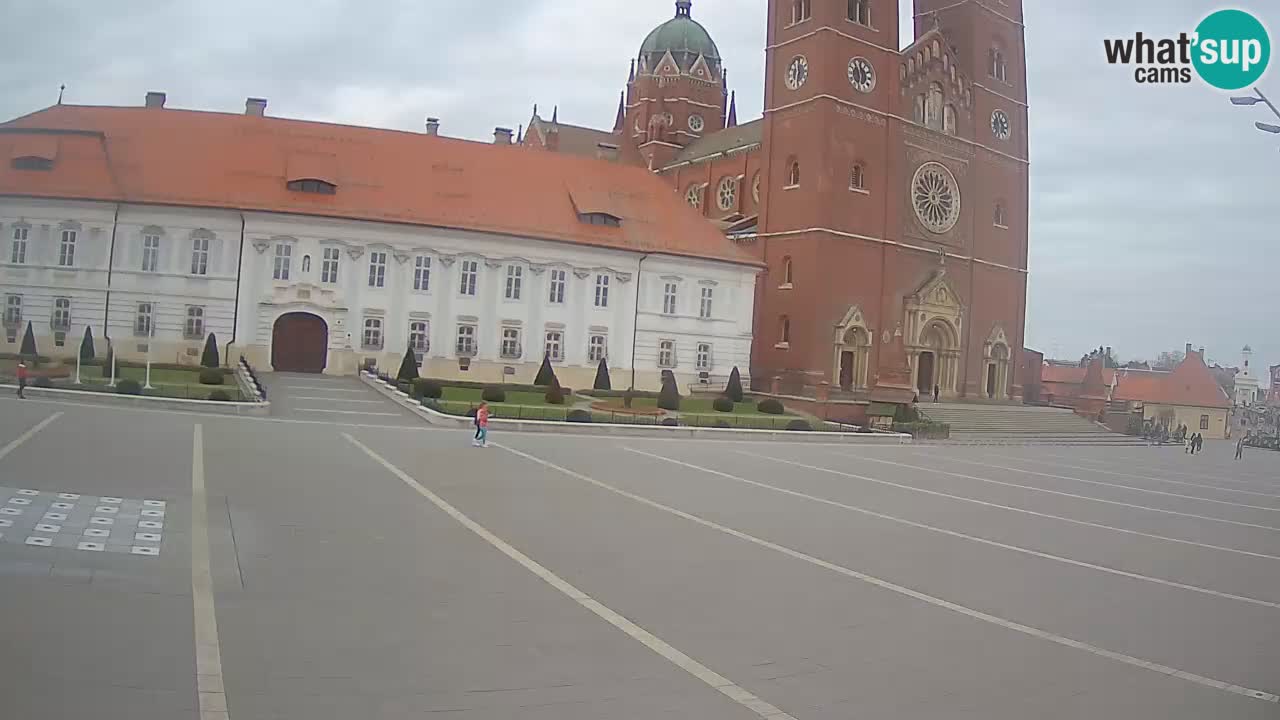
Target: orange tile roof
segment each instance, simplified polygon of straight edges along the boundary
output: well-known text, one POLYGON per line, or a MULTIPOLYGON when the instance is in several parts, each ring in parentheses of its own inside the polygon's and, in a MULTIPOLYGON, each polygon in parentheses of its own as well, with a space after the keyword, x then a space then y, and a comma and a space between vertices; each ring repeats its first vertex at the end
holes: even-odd
POLYGON ((48 153, 55 138, 57 157, 50 171, 17 171, 8 162, 0 166, 0 194, 239 209, 465 229, 626 250, 712 259, 757 266, 760 262, 735 245, 677 197, 669 185, 646 169, 557 153, 534 153, 523 149, 406 132, 268 117, 171 109, 58 105, 0 124, 0 158, 35 144, 48 153), (570 195, 604 197, 622 222, 620 228, 580 222, 570 195), (289 191, 285 183, 304 175, 336 184, 333 196, 289 191))

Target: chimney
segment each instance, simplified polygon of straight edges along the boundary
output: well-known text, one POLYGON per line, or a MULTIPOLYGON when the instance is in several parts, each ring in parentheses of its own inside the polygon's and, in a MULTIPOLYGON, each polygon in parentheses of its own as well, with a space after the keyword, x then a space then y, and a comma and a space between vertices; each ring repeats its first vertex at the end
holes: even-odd
POLYGON ((1192 344, 1188 342, 1185 346, 1185 350, 1184 354, 1189 356, 1193 351, 1192 344))
POLYGON ((164 108, 166 100, 166 92, 150 91, 146 93, 145 100, 145 107, 150 108, 164 108))
POLYGON ((508 145, 512 144, 513 131, 509 128, 499 127, 495 127, 494 132, 494 145, 508 145))
POLYGON ((264 98, 258 98, 250 97, 246 99, 245 110, 245 115, 261 117, 265 116, 265 111, 268 101, 264 98))
POLYGON ((619 146, 615 144, 603 142, 597 143, 597 157, 606 161, 617 162, 619 155, 619 146))
POLYGON ((439 118, 433 117, 426 117, 425 131, 428 136, 437 136, 439 132, 440 121, 439 118))

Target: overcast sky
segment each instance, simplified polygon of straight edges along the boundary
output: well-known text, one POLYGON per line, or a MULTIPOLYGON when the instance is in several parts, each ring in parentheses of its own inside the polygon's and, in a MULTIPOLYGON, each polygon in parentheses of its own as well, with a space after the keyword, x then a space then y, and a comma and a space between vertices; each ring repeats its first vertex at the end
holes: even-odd
MULTIPOLYGON (((1280 362, 1280 285, 1275 212, 1280 202, 1280 139, 1252 130, 1253 120, 1272 120, 1264 109, 1232 107, 1226 96, 1203 85, 1139 86, 1129 70, 1105 65, 1101 39, 1143 33, 1164 36, 1192 30, 1201 17, 1220 6, 1216 0, 1036 0, 1026 10, 1031 116, 1031 259, 1027 343, 1051 356, 1078 357, 1090 347, 1110 344, 1123 359, 1148 358, 1190 342, 1207 347, 1209 359, 1237 365, 1240 347, 1249 342, 1257 352, 1254 366, 1280 362)), ((267 97, 269 114, 413 130, 430 114, 442 118, 444 134, 485 140, 494 126, 526 123, 536 101, 546 117, 557 103, 562 121, 610 128, 629 62, 648 30, 673 15, 673 0, 416 0, 390 3, 377 0, 224 0, 218 3, 169 0, 110 2, 0 0, 7 27, 23 28, 0 43, 0 117, 10 118, 52 104, 64 82, 67 103, 139 105, 148 89, 166 91, 172 107, 242 111, 245 96, 267 97)), ((765 9, 761 0, 694 0, 693 16, 707 26, 720 48, 743 121, 761 114, 765 9)), ((1254 12, 1276 32, 1280 15, 1273 0, 1235 0, 1234 5, 1254 12)), ((1260 86, 1280 101, 1280 76, 1273 67, 1260 86)), ((910 0, 901 0, 902 45, 910 42, 910 0)))

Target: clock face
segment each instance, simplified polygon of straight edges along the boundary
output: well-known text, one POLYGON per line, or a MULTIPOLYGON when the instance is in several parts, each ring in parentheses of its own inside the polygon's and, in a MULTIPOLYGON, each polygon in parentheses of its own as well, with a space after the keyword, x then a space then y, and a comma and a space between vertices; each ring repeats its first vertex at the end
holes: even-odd
POLYGON ((992 115, 991 124, 993 135, 1000 140, 1007 140, 1011 134, 1011 128, 1010 121, 1006 113, 1001 110, 995 110, 992 115))
POLYGON ((688 119, 688 125, 690 130, 696 133, 702 131, 704 127, 704 120, 702 116, 697 114, 692 114, 688 119))
POLYGON ((807 59, 803 56, 796 56, 790 63, 787 69, 787 73, 785 82, 788 89, 795 90, 804 85, 807 80, 809 69, 807 59))
POLYGON ((874 68, 870 62, 864 58, 858 57, 849 61, 847 72, 849 81, 856 90, 865 93, 871 92, 875 88, 876 78, 874 68))

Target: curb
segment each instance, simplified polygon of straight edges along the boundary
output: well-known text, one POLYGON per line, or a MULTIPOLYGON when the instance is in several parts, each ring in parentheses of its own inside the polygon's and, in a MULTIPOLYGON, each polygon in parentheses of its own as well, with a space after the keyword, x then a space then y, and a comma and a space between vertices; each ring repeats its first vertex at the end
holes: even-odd
MULTIPOLYGON (((210 414, 231 415, 267 416, 270 412, 270 402, 253 403, 216 401, 176 398, 152 397, 105 392, 97 392, 50 388, 41 388, 28 385, 23 392, 30 397, 68 400, 73 399, 83 402, 105 405, 140 406, 206 412, 210 414)), ((0 387, 16 393, 17 385, 3 384, 0 387)))
MULTIPOLYGON (((550 433, 565 432, 577 435, 744 440, 768 440, 799 443, 838 442, 853 444, 899 445, 913 443, 910 435, 881 433, 854 433, 757 429, 734 429, 628 425, 624 424, 585 423, 491 418, 490 422, 496 428, 506 431, 533 433, 550 433)), ((470 429, 473 423, 470 419, 444 414, 422 406, 404 393, 390 387, 368 374, 360 373, 360 381, 436 426, 470 429)))

